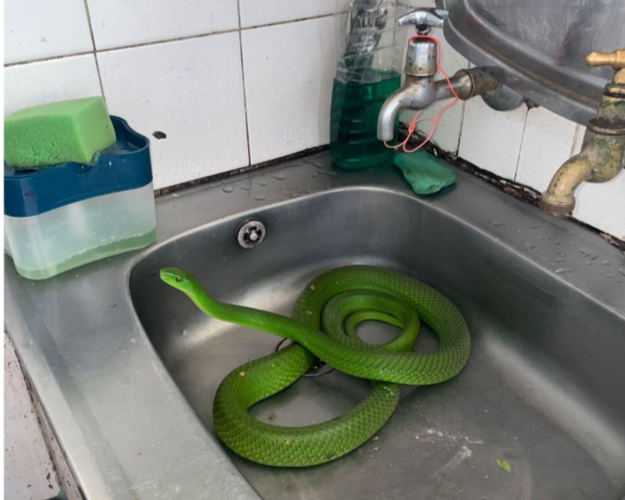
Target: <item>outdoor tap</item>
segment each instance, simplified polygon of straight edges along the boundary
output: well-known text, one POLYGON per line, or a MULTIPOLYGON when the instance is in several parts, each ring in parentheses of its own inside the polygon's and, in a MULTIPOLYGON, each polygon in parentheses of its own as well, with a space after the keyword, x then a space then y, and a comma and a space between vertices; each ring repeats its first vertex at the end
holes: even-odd
MULTIPOLYGON (((398 112, 403 109, 421 110, 437 101, 454 97, 446 80, 434 80, 437 73, 438 50, 436 43, 428 38, 418 38, 408 41, 405 70, 406 78, 402 87, 389 96, 382 106, 378 118, 377 136, 380 141, 391 141, 395 136, 395 125, 398 112)), ((480 68, 475 68, 468 70, 460 70, 449 80, 459 99, 465 100, 484 92, 496 89, 500 84, 480 68)), ((399 26, 415 25, 418 34, 426 35, 434 27, 441 28, 448 15, 447 10, 422 8, 411 12, 398 19, 399 26)))
POLYGON ((591 66, 611 65, 615 72, 613 81, 606 85, 596 117, 589 121, 584 138, 581 152, 568 160, 561 166, 552 179, 548 188, 541 196, 540 206, 545 212, 562 217, 570 215, 575 207, 575 190, 583 182, 606 182, 616 177, 625 167, 625 48, 609 53, 590 52, 586 58, 587 64, 591 66))

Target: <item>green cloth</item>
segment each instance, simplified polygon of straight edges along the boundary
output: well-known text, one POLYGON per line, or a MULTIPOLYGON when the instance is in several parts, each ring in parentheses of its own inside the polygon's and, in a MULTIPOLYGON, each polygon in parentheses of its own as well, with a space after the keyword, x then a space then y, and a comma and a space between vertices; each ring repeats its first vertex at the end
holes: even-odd
POLYGON ((399 153, 394 156, 394 163, 402 172, 407 182, 411 185, 413 190, 416 194, 423 195, 433 194, 455 183, 456 176, 452 169, 440 160, 423 150, 419 150, 414 153, 399 153))

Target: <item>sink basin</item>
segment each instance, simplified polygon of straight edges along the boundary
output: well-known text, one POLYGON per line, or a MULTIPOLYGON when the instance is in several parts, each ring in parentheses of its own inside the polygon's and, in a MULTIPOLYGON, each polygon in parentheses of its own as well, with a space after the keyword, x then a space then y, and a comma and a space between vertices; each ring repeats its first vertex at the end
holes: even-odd
MULTIPOLYGON (((587 230, 544 216, 538 210, 506 196, 462 173, 455 191, 424 199, 409 194, 394 171, 380 172, 374 185, 364 174, 340 174, 331 189, 280 197, 272 203, 235 212, 180 234, 141 254, 131 267, 129 286, 132 302, 146 335, 178 388, 207 431, 212 434, 212 400, 220 381, 238 365, 276 350, 280 339, 270 334, 214 320, 203 314, 182 294, 163 284, 156 274, 161 267, 178 266, 194 274, 211 294, 222 300, 288 315, 298 294, 312 277, 330 268, 355 263, 372 264, 394 269, 429 283, 450 298, 465 315, 474 341, 469 362, 461 374, 449 382, 429 387, 404 387, 397 411, 376 436, 355 451, 335 461, 307 469, 265 467, 245 460, 225 449, 226 455, 263 499, 373 499, 406 498, 449 499, 620 500, 625 494, 625 257, 587 230), (255 249, 240 248, 236 236, 240 224, 251 219, 265 223, 266 239, 255 249), (509 462, 511 471, 498 468, 497 459, 509 462)), ((334 371, 323 370, 299 381, 279 395, 252 408, 251 413, 262 421, 286 427, 322 422, 349 410, 368 393, 368 382, 334 371)), ((396 333, 392 327, 369 322, 358 332, 371 342, 381 342, 396 333)), ((437 344, 426 326, 414 349, 431 351, 437 344)), ((334 174, 324 155, 318 167, 327 179, 334 174)), ((235 181, 223 188, 225 194, 239 188, 235 181)), ((260 188, 253 178, 246 191, 260 188)), ((184 197, 168 203, 184 203, 184 197)), ((279 190, 280 176, 273 180, 279 190)))
MULTIPOLYGON (((623 500, 625 491, 625 254, 586 228, 548 216, 459 170, 455 187, 428 198, 415 197, 396 168, 343 172, 332 167, 327 151, 168 194, 157 198, 157 240, 151 248, 103 260, 40 282, 20 278, 9 257, 5 257, 5 324, 29 379, 85 500, 185 500, 332 499, 623 500), (467 367, 450 382, 428 387, 403 387, 399 408, 379 433, 357 450, 333 462, 307 469, 271 468, 248 462, 226 450, 213 433, 211 411, 214 392, 224 376, 240 364, 275 350, 280 338, 214 320, 200 313, 186 297, 161 282, 156 273, 163 266, 179 266, 195 274, 212 294, 223 300, 288 314, 306 281, 326 269, 355 262, 390 267, 429 283, 455 302, 467 319, 474 343, 467 367), (241 249, 235 236, 241 223, 260 219, 267 227, 265 240, 254 249, 241 249), (511 472, 498 468, 497 459, 509 462, 511 472)), ((251 409, 257 419, 279 425, 304 425, 325 420, 351 409, 367 393, 368 383, 324 368, 313 377, 305 377, 281 394, 251 409)), ((374 343, 394 335, 394 328, 367 322, 358 333, 374 343)), ((425 326, 415 349, 434 350, 437 344, 425 326)))

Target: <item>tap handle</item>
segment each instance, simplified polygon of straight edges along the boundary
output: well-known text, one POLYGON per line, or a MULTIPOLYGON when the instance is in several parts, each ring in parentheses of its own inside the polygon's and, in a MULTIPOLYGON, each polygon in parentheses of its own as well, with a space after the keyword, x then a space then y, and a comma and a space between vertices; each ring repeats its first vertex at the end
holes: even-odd
POLYGON ((615 70, 625 69, 625 49, 618 49, 610 53, 596 52, 594 51, 589 53, 586 57, 586 63, 590 66, 611 66, 615 70))
POLYGON ((418 32, 421 33, 429 33, 432 27, 442 28, 444 21, 449 15, 448 11, 444 9, 426 8, 419 8, 403 16, 398 19, 398 25, 400 26, 415 25, 418 32))

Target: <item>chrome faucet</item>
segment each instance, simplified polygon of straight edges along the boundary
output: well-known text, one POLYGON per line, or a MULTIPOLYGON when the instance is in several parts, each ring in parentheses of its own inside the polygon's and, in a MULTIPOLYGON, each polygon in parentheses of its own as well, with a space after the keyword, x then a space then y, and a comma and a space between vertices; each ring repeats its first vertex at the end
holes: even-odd
POLYGON ((596 52, 591 52, 586 58, 587 64, 591 66, 610 65, 615 71, 613 81, 606 85, 596 117, 588 122, 581 152, 568 160, 561 166, 552 179, 548 188, 542 195, 539 206, 545 211, 555 216, 569 216, 575 207, 574 191, 583 182, 605 183, 617 176, 625 167, 625 48, 608 54, 596 52))
MULTIPOLYGON (((438 50, 435 42, 426 38, 416 38, 408 42, 405 70, 406 78, 402 87, 389 96, 381 108, 378 118, 377 136, 379 140, 390 141, 395 137, 395 125, 398 112, 403 109, 421 110, 440 100, 451 98, 453 95, 445 79, 434 81, 437 71, 438 50)), ((468 70, 460 70, 449 80, 459 99, 465 100, 484 92, 494 90, 499 86, 499 82, 478 67, 468 70)), ((428 34, 433 26, 441 28, 448 15, 447 10, 423 8, 408 13, 398 20, 399 26, 415 25, 418 34, 428 34)))

